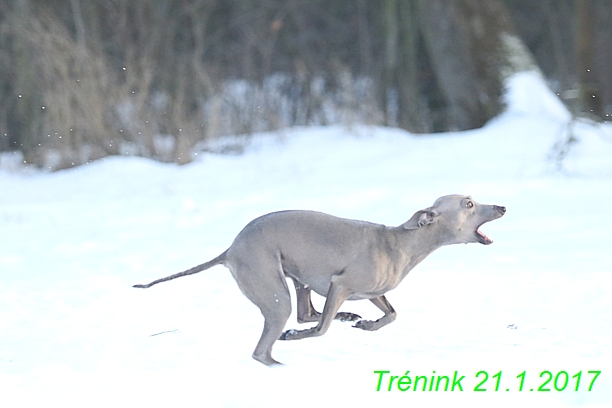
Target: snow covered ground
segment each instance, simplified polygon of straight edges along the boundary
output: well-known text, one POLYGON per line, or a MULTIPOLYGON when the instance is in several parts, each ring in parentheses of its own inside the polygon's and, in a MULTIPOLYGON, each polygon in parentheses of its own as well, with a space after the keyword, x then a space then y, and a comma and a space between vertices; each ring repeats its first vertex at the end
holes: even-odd
MULTIPOLYGON (((480 130, 423 137, 392 128, 344 127, 299 128, 252 137, 245 154, 234 156, 199 154, 197 162, 181 167, 130 157, 113 157, 79 168, 49 174, 9 165, 10 157, 4 154, 0 163, 0 402, 3 407, 63 406, 68 407, 256 407, 365 406, 370 403, 382 406, 612 406, 612 126, 577 125, 578 139, 559 173, 549 151, 564 129, 568 116, 535 74, 523 73, 510 78, 508 94, 509 110, 480 130), (284 209, 309 209, 396 226, 440 196, 452 193, 470 194, 479 202, 506 205, 507 216, 482 228, 496 242, 489 247, 476 244, 445 247, 432 254, 387 296, 399 314, 396 322, 374 333, 354 329, 348 323, 334 322, 325 337, 275 344, 273 356, 287 365, 271 370, 250 358, 261 331, 264 318, 240 292, 228 271, 221 266, 145 290, 130 288, 188 268, 220 254, 248 221, 264 213, 284 209), (411 375, 463 375, 462 391, 387 391, 389 375, 403 376, 408 369, 411 375), (487 392, 474 392, 474 387, 485 378, 481 370, 488 372, 487 392), (378 370, 389 371, 377 393, 378 370), (547 369, 553 377, 546 393, 538 390, 548 377, 547 369), (602 371, 589 393, 588 389, 595 370, 602 371), (519 392, 520 374, 525 371, 523 392, 519 392), (574 390, 579 371, 583 371, 578 392, 574 390)), ((375 320, 381 314, 369 301, 348 302, 341 308, 375 320)), ((286 328, 301 328, 293 315, 286 328)), ((320 310, 324 299, 313 299, 320 310)))

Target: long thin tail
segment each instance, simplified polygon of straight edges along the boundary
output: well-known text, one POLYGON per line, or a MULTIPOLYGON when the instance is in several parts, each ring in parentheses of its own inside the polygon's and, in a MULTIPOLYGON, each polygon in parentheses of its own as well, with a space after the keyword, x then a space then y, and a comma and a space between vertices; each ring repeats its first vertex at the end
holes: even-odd
POLYGON ((166 277, 156 280, 148 284, 144 285, 133 285, 134 288, 148 288, 156 284, 167 281, 175 279, 181 277, 193 274, 206 270, 213 266, 223 263, 226 257, 227 249, 225 252, 213 259, 207 262, 189 269, 185 271, 166 277))

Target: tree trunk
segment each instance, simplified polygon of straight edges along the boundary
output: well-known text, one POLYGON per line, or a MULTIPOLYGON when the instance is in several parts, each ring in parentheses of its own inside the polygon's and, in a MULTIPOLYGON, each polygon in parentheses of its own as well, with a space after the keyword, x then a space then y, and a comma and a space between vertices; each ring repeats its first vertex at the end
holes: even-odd
POLYGON ((591 0, 576 0, 576 42, 575 44, 576 48, 578 75, 578 87, 579 109, 588 114, 596 116, 599 119, 603 118, 604 112, 600 90, 594 70, 594 33, 595 29, 593 7, 591 0))
POLYGON ((398 0, 385 0, 384 5, 384 13, 383 18, 385 42, 385 59, 383 79, 381 86, 383 93, 382 98, 385 115, 385 123, 389 126, 397 126, 397 119, 398 105, 396 77, 398 62, 398 42, 399 32, 397 16, 398 4, 398 0))
POLYGON ((398 88, 399 106, 398 123, 400 127, 407 129, 413 132, 420 133, 431 131, 430 127, 425 119, 425 114, 421 108, 420 103, 420 93, 418 81, 419 59, 419 36, 418 17, 416 13, 416 6, 414 0, 405 0, 400 3, 398 14, 400 21, 400 43, 402 59, 401 64, 401 69, 398 73, 398 88))
POLYGON ((417 0, 418 12, 428 54, 447 106, 447 128, 460 130, 480 127, 503 110, 502 98, 504 79, 510 74, 519 70, 536 67, 527 49, 515 35, 508 14, 501 0, 417 0))
POLYGON ((383 80, 381 86, 383 92, 382 99, 385 110, 386 124, 390 126, 397 126, 416 133, 427 131, 419 111, 418 62, 418 25, 414 0, 385 0, 384 8, 385 62, 383 80))
MULTIPOLYGON (((18 90, 17 101, 17 118, 20 144, 20 148, 24 156, 24 161, 28 163, 34 163, 38 162, 40 134, 42 126, 41 110, 43 105, 41 91, 39 87, 38 74, 32 60, 32 51, 19 32, 15 37, 13 48, 16 77, 14 89, 18 90)), ((30 5, 27 0, 20 0, 16 2, 15 20, 15 27, 20 25, 27 26, 30 13, 29 9, 30 5)))

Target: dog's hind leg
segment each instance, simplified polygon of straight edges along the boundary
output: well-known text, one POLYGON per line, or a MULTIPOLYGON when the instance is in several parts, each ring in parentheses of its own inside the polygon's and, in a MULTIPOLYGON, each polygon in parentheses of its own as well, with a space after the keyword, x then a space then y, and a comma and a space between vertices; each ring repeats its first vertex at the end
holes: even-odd
POLYGON ((279 364, 282 364, 274 359, 271 354, 273 344, 280 336, 291 311, 290 301, 285 304, 280 305, 273 310, 266 307, 259 307, 265 319, 263 331, 259 341, 252 355, 254 359, 268 366, 279 364))
POLYGON ((261 336, 252 356, 256 360, 268 366, 281 364, 272 357, 271 353, 273 345, 280 335, 291 313, 291 303, 290 294, 285 277, 278 262, 273 259, 259 259, 253 257, 247 262, 235 262, 229 267, 243 294, 259 308, 264 318, 264 326, 261 336))

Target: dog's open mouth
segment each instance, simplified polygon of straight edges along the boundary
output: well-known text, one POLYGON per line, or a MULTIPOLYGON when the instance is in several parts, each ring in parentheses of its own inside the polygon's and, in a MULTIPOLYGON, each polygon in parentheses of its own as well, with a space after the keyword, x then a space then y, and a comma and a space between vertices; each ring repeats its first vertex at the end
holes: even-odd
POLYGON ((480 230, 480 225, 475 231, 480 243, 486 245, 493 243, 493 240, 491 239, 485 234, 480 230))

